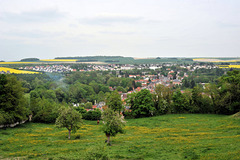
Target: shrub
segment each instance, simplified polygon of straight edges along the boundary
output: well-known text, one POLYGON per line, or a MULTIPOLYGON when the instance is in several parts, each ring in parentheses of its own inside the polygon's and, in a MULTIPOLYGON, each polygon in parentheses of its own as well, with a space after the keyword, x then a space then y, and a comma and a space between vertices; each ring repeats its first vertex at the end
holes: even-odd
POLYGON ((87 113, 83 114, 83 119, 90 120, 99 120, 101 117, 101 111, 98 109, 95 110, 86 112, 87 113))

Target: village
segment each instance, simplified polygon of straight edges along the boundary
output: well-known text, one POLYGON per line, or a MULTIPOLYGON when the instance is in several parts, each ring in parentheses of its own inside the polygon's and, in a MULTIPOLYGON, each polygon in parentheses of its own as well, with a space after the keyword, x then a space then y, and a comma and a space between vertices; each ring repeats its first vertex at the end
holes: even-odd
MULTIPOLYGON (((190 76, 185 71, 180 77, 180 71, 176 70, 171 70, 171 67, 175 65, 171 64, 159 65, 137 65, 139 66, 133 65, 119 65, 111 64, 113 65, 104 66, 92 65, 88 65, 88 69, 89 68, 93 67, 91 71, 111 71, 109 72, 116 70, 117 77, 121 77, 126 75, 123 75, 119 74, 119 70, 131 70, 136 69, 140 70, 149 69, 154 70, 159 69, 163 67, 165 67, 167 71, 167 75, 166 76, 162 74, 160 73, 162 72, 157 72, 157 74, 147 74, 147 72, 142 71, 140 76, 140 74, 129 74, 128 77, 134 79, 134 82, 139 84, 139 87, 134 88, 126 93, 121 92, 123 91, 119 91, 117 92, 121 95, 121 99, 123 103, 126 110, 130 110, 130 106, 127 105, 125 101, 127 99, 128 95, 134 92, 138 92, 144 89, 146 89, 153 93, 155 92, 155 87, 160 84, 166 87, 180 86, 182 85, 182 81, 184 78, 190 76)), ((204 68, 205 69, 210 69, 217 68, 217 66, 207 65, 181 65, 180 68, 182 68, 191 73, 198 69, 204 68)), ((104 105, 105 107, 105 102, 102 102, 96 103, 92 105, 92 108, 89 108, 85 110, 90 111, 97 109, 103 110, 104 105)), ((112 92, 113 91, 117 88, 109 87, 109 88, 112 92)), ((80 105, 78 104, 72 104, 77 107, 80 105)))
POLYGON ((71 65, 56 64, 52 65, 51 64, 45 65, 28 66, 24 67, 19 67, 20 70, 32 70, 37 71, 54 73, 73 72, 78 71, 82 72, 87 71, 112 71, 131 70, 137 69, 139 70, 148 69, 155 70, 160 69, 164 67, 168 70, 173 66, 178 66, 181 68, 188 69, 186 70, 193 71, 200 68, 209 69, 218 68, 218 66, 216 65, 204 63, 204 64, 195 63, 193 64, 187 64, 181 65, 169 63, 165 63, 163 64, 134 64, 136 65, 130 64, 111 64, 103 65, 89 64, 85 66, 87 67, 78 67, 78 69, 73 69, 71 66, 71 65))
MULTIPOLYGON (((19 67, 20 70, 31 70, 40 72, 55 73, 63 73, 78 72, 76 71, 83 72, 89 72, 94 71, 105 72, 109 72, 110 75, 114 73, 116 77, 121 77, 130 78, 134 79, 135 84, 137 84, 137 87, 124 93, 120 90, 119 93, 123 102, 127 99, 127 95, 134 92, 138 92, 144 89, 148 90, 152 93, 154 93, 155 87, 160 84, 167 87, 181 86, 183 79, 188 77, 193 72, 198 69, 211 69, 218 68, 218 66, 206 63, 201 65, 197 63, 191 64, 178 65, 176 64, 167 63, 163 64, 141 64, 137 65, 127 64, 114 64, 102 65, 90 64, 86 65, 82 68, 72 68, 70 64, 66 65, 62 64, 49 65, 42 65, 19 67), (139 72, 133 72, 137 70, 139 72), (126 74, 127 71, 130 74, 126 74)), ((97 103, 95 102, 90 108, 86 109, 88 111, 93 110, 98 108, 98 109, 102 110, 105 105, 105 102, 101 102, 97 103)), ((112 91, 116 90, 116 87, 109 86, 109 90, 112 91)), ((129 110, 130 106, 128 106, 124 103, 125 108, 129 110)), ((78 104, 72 104, 77 107, 81 104, 77 103, 78 104)))
POLYGON ((76 69, 73 69, 69 66, 71 65, 64 66, 66 65, 48 65, 44 66, 33 66, 19 67, 20 70, 31 70, 43 72, 56 73, 60 73, 67 72, 76 71, 76 69))

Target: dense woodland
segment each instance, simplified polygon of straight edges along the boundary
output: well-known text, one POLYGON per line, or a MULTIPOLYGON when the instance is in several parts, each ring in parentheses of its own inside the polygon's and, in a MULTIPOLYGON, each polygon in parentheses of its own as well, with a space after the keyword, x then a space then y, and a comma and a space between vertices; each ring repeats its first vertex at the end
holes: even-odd
MULTIPOLYGON (((125 93, 141 85, 135 82, 133 78, 117 77, 116 72, 79 72, 63 74, 20 75, 0 75, 0 124, 9 124, 28 119, 28 115, 32 115, 33 122, 54 123, 59 114, 59 109, 63 106, 70 106, 78 104, 75 109, 82 114, 83 119, 96 120, 101 117, 101 110, 87 111, 84 109, 90 109, 93 104, 100 102, 106 102, 106 105, 115 110, 120 112, 122 111, 126 118, 134 118, 154 116, 158 115, 176 113, 204 113, 227 114, 233 114, 240 111, 240 72, 236 70, 227 72, 224 76, 223 71, 219 69, 205 70, 201 69, 195 71, 187 78, 183 80, 183 86, 173 86, 167 87, 163 85, 158 85, 155 89, 153 93, 146 89, 128 94, 128 98, 123 102, 118 91, 125 93), (203 86, 199 82, 209 83, 203 86), (129 110, 125 109, 125 106, 130 106, 129 110)), ((135 74, 141 74, 140 70, 132 70, 130 71, 122 71, 118 74, 124 75, 135 74)), ((149 74, 153 74, 158 71, 149 70, 149 74)))

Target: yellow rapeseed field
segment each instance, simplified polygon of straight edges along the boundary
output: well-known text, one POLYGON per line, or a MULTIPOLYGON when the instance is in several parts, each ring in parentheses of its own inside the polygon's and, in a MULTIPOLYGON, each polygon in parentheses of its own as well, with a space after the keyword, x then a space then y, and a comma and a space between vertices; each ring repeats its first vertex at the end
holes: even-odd
POLYGON ((2 67, 0 67, 0 72, 3 71, 7 73, 8 72, 10 72, 12 75, 12 73, 17 74, 38 74, 41 72, 34 72, 30 71, 18 70, 10 68, 2 67))
POLYGON ((0 64, 30 64, 35 63, 37 62, 0 62, 0 64))
POLYGON ((57 62, 75 62, 78 60, 76 59, 43 59, 39 61, 44 61, 57 62))
POLYGON ((240 68, 240 65, 218 65, 219 68, 240 68))
POLYGON ((193 61, 206 62, 213 62, 217 63, 222 62, 240 62, 240 59, 225 60, 218 59, 212 58, 196 58, 198 59, 193 59, 193 61))

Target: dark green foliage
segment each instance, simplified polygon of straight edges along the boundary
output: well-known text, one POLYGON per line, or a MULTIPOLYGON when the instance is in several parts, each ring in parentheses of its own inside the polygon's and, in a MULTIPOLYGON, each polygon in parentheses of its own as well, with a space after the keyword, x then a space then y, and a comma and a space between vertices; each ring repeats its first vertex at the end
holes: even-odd
MULTIPOLYGON (((58 104, 55 102, 49 101, 49 100, 44 98, 42 99, 38 98, 36 103, 35 106, 35 110, 32 110, 32 112, 36 114, 33 114, 33 121, 36 122, 50 123, 54 123, 55 122, 58 115, 59 104, 58 104)), ((32 109, 34 108, 30 108, 32 109)))
POLYGON ((17 81, 16 77, 11 75, 4 75, 0 74, 0 120, 0 124, 11 124, 17 122, 19 122, 23 120, 27 120, 27 116, 29 113, 29 111, 27 107, 27 102, 25 98, 24 97, 24 90, 21 86, 21 85, 20 81, 17 81))
POLYGON ((85 108, 80 106, 79 107, 75 107, 76 110, 83 115, 87 112, 85 108))
POLYGON ((118 132, 119 133, 124 133, 124 130, 125 122, 123 118, 120 114, 109 108, 105 109, 102 115, 103 126, 102 129, 104 133, 108 136, 116 136, 118 132))
POLYGON ((151 94, 149 90, 145 89, 142 90, 136 94, 135 99, 134 97, 133 103, 131 107, 132 112, 133 116, 137 118, 142 117, 146 117, 153 116, 154 113, 156 109, 154 107, 153 99, 151 94))
POLYGON ((110 63, 108 62, 112 63, 115 62, 113 63, 120 62, 119 60, 107 60, 103 62, 105 62, 110 63))
POLYGON ((134 119, 135 118, 131 112, 130 110, 125 110, 123 113, 125 119, 134 119))
POLYGON ((103 91, 100 91, 98 94, 98 100, 96 101, 100 102, 105 101, 105 95, 103 91))
POLYGON ((84 107, 87 109, 92 109, 92 103, 91 102, 87 102, 87 104, 86 102, 84 107))
POLYGON ((115 77, 111 77, 107 82, 108 85, 112 87, 118 86, 120 83, 120 78, 115 77))
POLYGON ((58 87, 55 91, 55 93, 56 97, 59 102, 63 102, 65 100, 66 102, 67 98, 67 93, 65 93, 65 91, 63 89, 59 88, 58 87))
POLYGON ((95 96, 95 93, 92 87, 88 85, 79 83, 79 82, 75 83, 74 85, 70 85, 69 90, 69 96, 70 102, 76 103, 80 103, 86 101, 94 101, 95 99, 94 94, 95 96), (83 100, 84 99, 86 100, 83 100))
POLYGON ((25 62, 33 62, 41 60, 37 58, 23 58, 25 59, 21 59, 20 61, 25 62))
POLYGON ((172 107, 173 105, 173 112, 176 113, 185 113, 189 111, 190 104, 189 103, 189 99, 184 95, 179 91, 181 90, 177 90, 176 93, 175 91, 172 97, 173 101, 172 107))
POLYGON ((81 113, 83 119, 90 120, 100 120, 101 118, 101 110, 97 109, 92 110, 88 111, 83 107, 79 106, 80 107, 75 107, 75 111, 76 110, 80 113, 81 113))
POLYGON ((30 92, 30 107, 31 113, 33 117, 33 121, 36 122, 50 123, 54 123, 58 115, 58 110, 60 105, 56 100, 56 95, 54 91, 52 90, 45 90, 39 89, 41 90, 34 90, 30 92))
POLYGON ((83 114, 81 115, 83 115, 83 119, 90 120, 100 120, 101 116, 101 111, 98 109, 94 110, 91 110, 83 114))
POLYGON ((191 113, 213 113, 213 110, 211 100, 208 95, 204 95, 206 94, 202 91, 204 91, 201 87, 197 86, 193 88, 192 93, 191 101, 191 105, 190 109, 189 109, 191 113))
POLYGON ((93 59, 81 59, 79 60, 75 61, 77 62, 97 62, 99 60, 93 59))
POLYGON ((115 89, 118 91, 123 92, 121 93, 126 93, 127 91, 127 90, 120 86, 119 86, 115 89))
POLYGON ((172 92, 170 88, 163 85, 157 85, 155 89, 155 94, 153 94, 154 108, 155 106, 156 110, 155 115, 160 115, 165 114, 169 112, 170 112, 171 108, 170 110, 172 96, 172 92))
POLYGON ((122 111, 123 107, 121 99, 121 95, 119 94, 117 90, 116 90, 112 92, 110 92, 112 93, 108 95, 106 100, 106 104, 107 106, 115 111, 118 111, 120 113, 122 111))
POLYGON ((181 60, 189 61, 193 61, 193 59, 191 58, 184 58, 181 60))
POLYGON ((240 111, 240 75, 240 71, 234 70, 233 71, 229 71, 226 76, 221 77, 220 81, 221 85, 220 95, 221 99, 220 98, 219 108, 218 112, 224 114, 233 114, 240 111))

